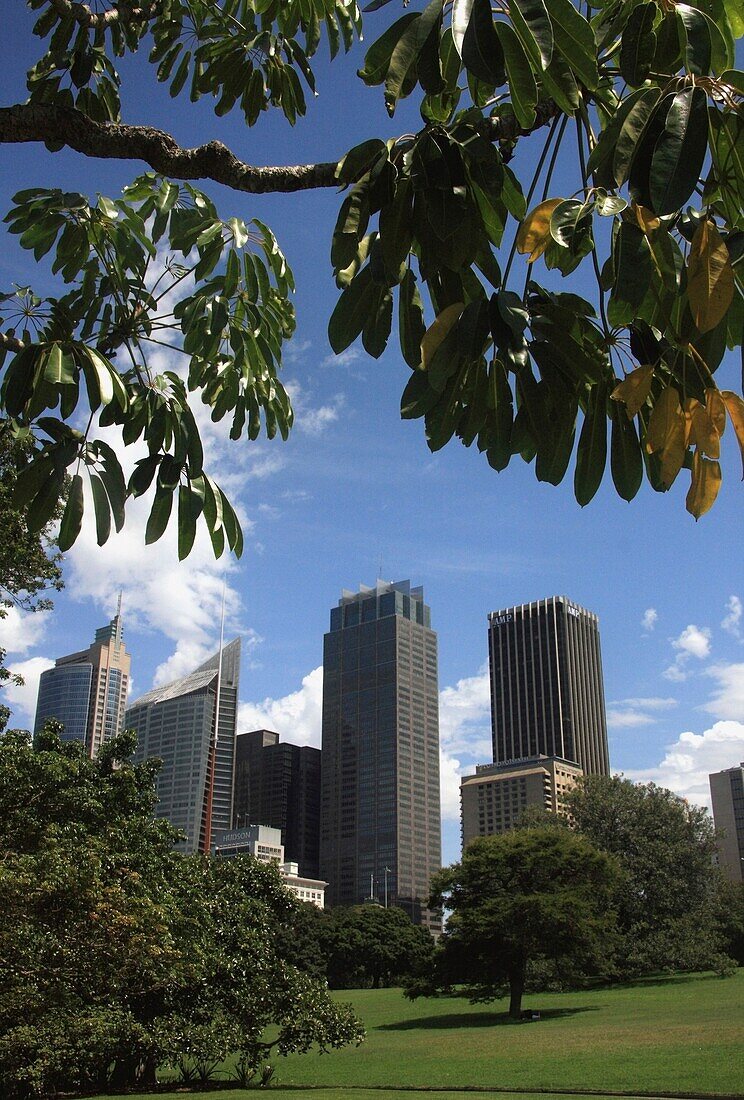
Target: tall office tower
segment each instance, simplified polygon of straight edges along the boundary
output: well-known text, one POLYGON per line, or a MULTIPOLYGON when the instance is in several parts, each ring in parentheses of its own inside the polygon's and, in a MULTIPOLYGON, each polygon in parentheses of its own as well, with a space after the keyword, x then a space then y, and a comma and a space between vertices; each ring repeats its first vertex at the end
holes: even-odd
POLYGON ((493 750, 493 763, 497 764, 544 755, 575 763, 588 775, 609 775, 609 762, 598 620, 596 615, 558 596, 489 613, 489 649, 493 750))
POLYGON ((258 823, 281 830, 286 860, 299 865, 301 875, 317 878, 319 866, 319 835, 321 752, 316 748, 279 742, 279 735, 273 731, 255 730, 237 736, 235 796, 233 818, 235 828, 258 823))
POLYGON ((240 654, 240 639, 236 638, 192 673, 167 685, 154 689, 133 703, 126 711, 126 725, 139 734, 135 761, 156 756, 163 761, 157 781, 158 803, 155 816, 165 818, 187 835, 177 847, 184 852, 209 852, 214 834, 231 828, 240 654))
POLYGON ((103 742, 122 731, 132 659, 123 642, 121 607, 107 626, 97 629, 94 641, 89 649, 57 658, 54 667, 43 672, 40 678, 34 729, 37 734, 48 718, 57 718, 64 726, 63 740, 82 740, 90 757, 96 755, 103 742))
POLYGON ((503 765, 477 765, 474 775, 464 776, 461 781, 461 829, 463 850, 474 837, 496 834, 507 831, 518 824, 523 811, 531 805, 564 817, 569 817, 565 802, 566 796, 583 772, 576 764, 541 755, 532 760, 525 760, 503 765))
POLYGON ((440 916, 425 909, 431 876, 441 867, 437 661, 437 639, 430 627, 430 609, 424 602, 422 588, 411 588, 409 581, 393 583, 378 581, 374 588, 361 587, 359 593, 344 591, 337 607, 331 611, 330 630, 324 638, 324 687, 323 691, 320 876, 329 882, 328 904, 357 904, 369 898, 403 907, 415 921, 438 931, 440 916))
POLYGON ((744 761, 740 765, 709 775, 714 821, 716 829, 720 834, 718 838, 719 860, 720 867, 728 879, 735 882, 744 881, 744 761))

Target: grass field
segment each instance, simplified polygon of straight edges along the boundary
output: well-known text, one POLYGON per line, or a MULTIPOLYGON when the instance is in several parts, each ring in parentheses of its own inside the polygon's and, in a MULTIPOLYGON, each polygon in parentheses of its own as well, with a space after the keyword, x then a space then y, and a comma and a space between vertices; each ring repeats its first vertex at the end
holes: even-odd
MULTIPOLYGON (((540 1022, 510 1023, 499 1001, 490 1006, 472 1006, 458 999, 406 1001, 398 990, 346 991, 338 999, 351 1001, 367 1027, 367 1040, 361 1047, 325 1054, 276 1059, 276 1072, 269 1091, 275 1100, 298 1100, 304 1085, 313 1087, 308 1100, 401 1100, 411 1096, 400 1088, 459 1090, 466 1088, 513 1090, 511 1100, 522 1090, 598 1090, 630 1094, 655 1093, 744 1096, 744 970, 729 979, 706 976, 679 976, 594 991, 528 996, 524 1006, 541 1012, 540 1022)), ((237 1090, 200 1093, 214 1100, 238 1100, 247 1094, 237 1090)), ((454 1100, 455 1092, 437 1092, 437 1100, 454 1100)), ((178 1100, 178 1094, 160 1094, 160 1100, 178 1100)))

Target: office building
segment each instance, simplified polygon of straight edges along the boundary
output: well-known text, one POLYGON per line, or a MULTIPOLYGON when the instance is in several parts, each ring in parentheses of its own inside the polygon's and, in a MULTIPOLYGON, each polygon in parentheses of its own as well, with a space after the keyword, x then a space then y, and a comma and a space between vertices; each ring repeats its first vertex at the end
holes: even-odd
POLYGON ((319 840, 321 751, 316 748, 279 742, 279 734, 268 730, 257 730, 239 734, 237 738, 235 792, 233 823, 236 827, 252 824, 266 825, 280 830, 287 860, 298 864, 302 874, 316 879, 319 873, 319 840))
POLYGON ((462 777, 460 789, 462 841, 463 850, 474 837, 503 833, 518 824, 525 809, 535 806, 552 813, 568 817, 564 799, 583 772, 578 766, 567 761, 541 755, 534 759, 521 761, 506 765, 476 765, 475 775, 462 777))
POLYGON ((213 854, 219 858, 231 858, 241 855, 250 855, 262 862, 271 863, 276 865, 285 886, 300 899, 324 909, 326 882, 302 874, 296 862, 286 860, 280 830, 261 825, 252 825, 247 827, 217 834, 212 846, 213 854))
POLYGON ((123 641, 121 606, 109 624, 96 630, 94 641, 88 649, 58 658, 54 667, 43 672, 40 678, 34 727, 38 734, 48 718, 57 718, 64 726, 63 739, 83 742, 90 757, 95 756, 103 742, 122 731, 129 682, 131 659, 123 641))
POLYGON ((489 653, 494 765, 544 755, 575 763, 588 775, 609 775, 609 762, 598 620, 596 615, 560 596, 493 611, 489 616, 489 653))
POLYGON ((324 640, 324 686, 323 690, 320 876, 329 882, 329 904, 353 905, 370 899, 404 908, 413 920, 437 931, 440 925, 439 915, 426 910, 430 878, 441 866, 437 657, 437 637, 430 625, 430 612, 420 587, 412 588, 409 581, 393 583, 378 581, 374 588, 362 586, 357 594, 346 590, 331 614, 330 629, 324 640))
POLYGON ((155 816, 166 818, 186 835, 177 846, 180 851, 209 853, 213 836, 231 828, 240 651, 240 641, 238 637, 189 675, 145 694, 126 710, 126 726, 137 731, 138 739, 135 761, 156 756, 163 761, 157 780, 158 803, 155 816))
POLYGON ((734 882, 744 881, 744 761, 740 765, 709 775, 714 822, 718 835, 719 866, 727 878, 734 882))

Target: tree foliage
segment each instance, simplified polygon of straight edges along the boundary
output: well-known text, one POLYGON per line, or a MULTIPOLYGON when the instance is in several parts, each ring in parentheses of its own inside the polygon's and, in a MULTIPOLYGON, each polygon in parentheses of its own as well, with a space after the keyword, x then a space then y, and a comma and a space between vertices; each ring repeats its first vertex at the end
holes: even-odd
POLYGON ((734 68, 736 42, 744 29, 742 0, 632 0, 517 0, 495 6, 488 0, 435 0, 386 20, 391 0, 375 0, 364 9, 373 40, 358 76, 381 91, 390 116, 404 97, 418 94, 423 128, 388 141, 368 136, 334 164, 255 168, 215 141, 187 151, 161 130, 121 122, 119 59, 146 48, 156 80, 168 85, 171 96, 212 97, 217 116, 238 111, 250 127, 265 110, 279 109, 291 125, 306 112, 305 90, 315 91, 312 61, 324 37, 332 56, 361 37, 363 16, 354 0, 161 0, 93 9, 75 0, 28 0, 47 51, 28 74, 28 102, 0 109, 0 140, 70 147, 90 157, 139 158, 152 168, 114 201, 34 186, 17 194, 9 230, 68 286, 62 295, 44 297, 22 287, 3 294, 0 345, 9 356, 0 401, 13 431, 32 431, 36 450, 16 492, 34 530, 49 520, 68 470, 74 471, 59 536, 64 549, 78 537, 89 488, 100 543, 123 524, 127 498, 151 493, 147 542, 158 539, 175 511, 182 557, 190 551, 197 521, 205 521, 217 553, 241 548, 240 526, 228 500, 206 471, 189 395, 200 397, 215 420, 231 416, 231 437, 287 434, 292 410, 278 376, 283 341, 293 332, 292 277, 272 232, 259 222, 220 217, 211 201, 188 180, 209 178, 246 193, 340 186, 346 191, 332 236, 331 259, 340 296, 329 320, 329 342, 338 353, 359 338, 369 355, 380 356, 394 333, 412 374, 402 396, 402 416, 423 419, 428 446, 436 451, 456 436, 502 471, 515 455, 533 463, 538 480, 559 484, 574 455, 574 491, 581 506, 592 500, 608 468, 618 495, 630 501, 645 478, 656 491, 667 491, 685 467, 691 475, 686 507, 697 518, 713 505, 721 483, 720 440, 728 422, 744 452, 744 400, 714 377, 728 351, 740 347, 744 328, 743 75, 734 68), (120 428, 123 444, 144 441, 143 456, 127 483, 115 449, 97 436, 96 424, 120 428), (150 355, 157 342, 179 345, 189 358, 188 372, 155 375, 150 355), (548 127, 532 178, 521 166, 520 146, 548 127), (590 300, 583 296, 585 273, 597 286, 590 300))
POLYGON ((0 840, 4 855, 0 872, 0 1077, 3 1096, 22 1098, 154 1084, 158 1067, 209 1067, 234 1054, 245 1067, 258 1066, 274 1053, 332 1048, 362 1039, 361 1026, 345 1006, 333 1004, 323 986, 283 960, 274 945, 278 926, 292 918, 297 906, 274 869, 250 860, 219 860, 180 856, 172 851, 175 832, 165 821, 154 819, 156 761, 131 764, 134 736, 127 733, 105 744, 95 760, 88 759, 78 744, 59 740, 59 723, 49 723, 33 747, 26 736, 13 732, 0 739, 0 840))
POLYGON ((618 947, 614 961, 617 975, 632 976, 663 970, 725 969, 730 962, 723 953, 726 945, 720 934, 719 915, 722 882, 714 862, 716 843, 713 823, 707 811, 654 784, 636 784, 619 776, 607 777, 585 777, 567 799, 578 830, 594 844, 615 856, 624 870, 624 886, 618 900, 618 947))
POLYGON ((614 921, 613 900, 621 877, 615 858, 598 850, 590 841, 561 828, 539 827, 514 830, 498 835, 476 838, 467 846, 460 862, 442 870, 433 880, 431 904, 450 911, 430 976, 410 985, 410 996, 457 990, 474 1001, 489 1001, 509 990, 511 1018, 520 1019, 529 964, 547 960, 557 965, 563 974, 603 973, 611 950, 614 921))

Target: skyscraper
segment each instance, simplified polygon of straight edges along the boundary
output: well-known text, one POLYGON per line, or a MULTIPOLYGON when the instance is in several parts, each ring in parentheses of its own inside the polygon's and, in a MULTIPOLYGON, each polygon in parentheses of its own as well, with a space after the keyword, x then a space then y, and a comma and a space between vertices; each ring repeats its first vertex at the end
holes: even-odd
POLYGON ((713 814, 716 829, 719 833, 718 842, 720 868, 728 879, 735 882, 744 882, 744 761, 740 765, 709 775, 713 814))
POLYGON ((126 710, 126 725, 139 734, 135 761, 157 756, 163 762, 157 782, 158 801, 156 816, 165 818, 187 835, 178 846, 181 851, 209 853, 214 834, 231 828, 240 650, 240 639, 236 638, 192 673, 144 695, 126 710))
POLYGON ((128 688, 131 660, 123 641, 121 607, 108 625, 96 630, 94 643, 87 649, 58 658, 54 667, 43 672, 40 678, 34 732, 39 733, 48 718, 57 718, 64 725, 63 740, 80 740, 85 744, 88 755, 95 756, 103 742, 122 731, 128 688))
POLYGON ((598 620, 596 615, 561 596, 557 596, 492 612, 489 616, 489 651, 494 765, 545 755, 578 764, 587 775, 609 775, 609 762, 598 620))
POLYGON ((279 735, 273 731, 257 730, 238 734, 236 752, 235 795, 233 815, 235 827, 261 824, 281 830, 286 861, 298 864, 301 875, 317 878, 319 867, 319 835, 321 751, 316 748, 279 742, 279 735))
POLYGON ((430 626, 430 609, 424 602, 422 587, 412 588, 409 581, 393 583, 378 581, 374 588, 361 586, 359 593, 344 591, 337 607, 331 610, 330 631, 325 635, 322 739, 321 826, 320 876, 329 882, 328 898, 330 905, 359 903, 369 898, 403 907, 415 921, 437 928, 440 918, 425 909, 431 875, 441 867, 437 658, 437 638, 430 626))

